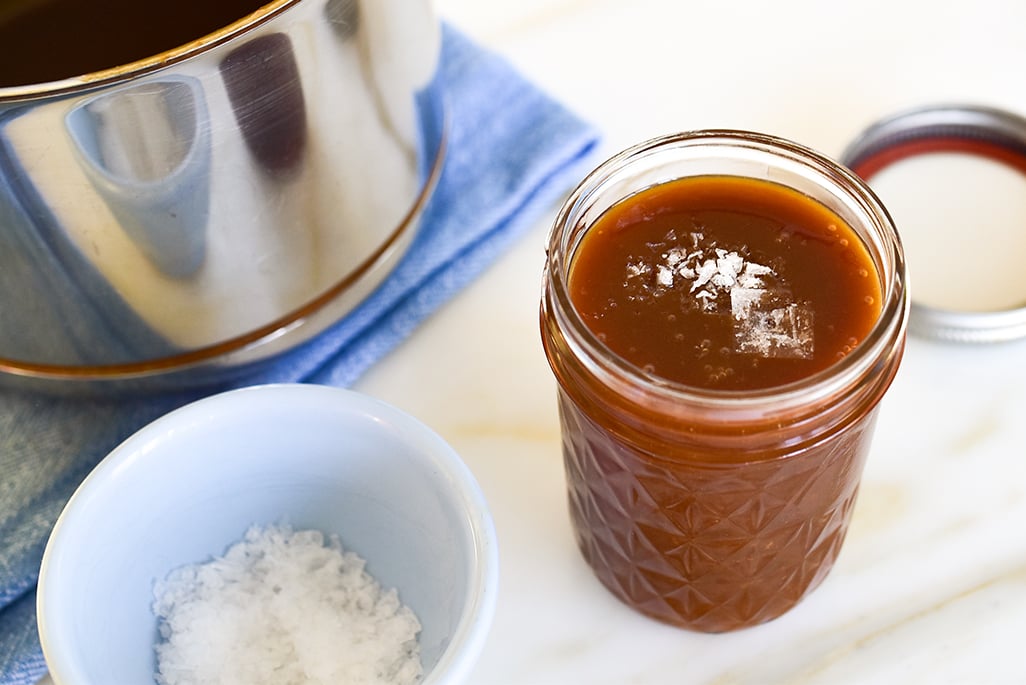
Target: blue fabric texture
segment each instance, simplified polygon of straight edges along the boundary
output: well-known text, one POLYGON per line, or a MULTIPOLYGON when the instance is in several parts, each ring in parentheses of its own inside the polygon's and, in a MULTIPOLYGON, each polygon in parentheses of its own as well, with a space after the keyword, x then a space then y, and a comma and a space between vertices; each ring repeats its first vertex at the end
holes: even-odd
MULTIPOLYGON (((407 255, 379 288, 351 314, 317 338, 230 386, 275 382, 307 382, 347 386, 413 332, 422 321, 478 275, 565 193, 586 170, 598 139, 594 129, 521 76, 506 60, 478 45, 450 25, 443 25, 442 73, 449 103, 450 126, 447 159, 436 191, 426 209, 422 225, 407 255)), ((32 685, 46 673, 36 628, 35 586, 46 539, 62 507, 84 477, 106 453, 135 430, 164 413, 198 397, 197 393, 114 399, 56 398, 0 389, 0 685, 32 685)))

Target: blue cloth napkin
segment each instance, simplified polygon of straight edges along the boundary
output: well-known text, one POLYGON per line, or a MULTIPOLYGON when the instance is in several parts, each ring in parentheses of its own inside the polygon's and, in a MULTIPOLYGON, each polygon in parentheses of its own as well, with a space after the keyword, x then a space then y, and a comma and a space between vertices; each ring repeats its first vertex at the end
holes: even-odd
MULTIPOLYGON (((345 319, 314 340, 233 386, 270 382, 310 382, 344 386, 349 384, 416 329, 417 325, 475 277, 564 194, 585 171, 598 138, 591 127, 526 80, 502 58, 477 45, 450 25, 443 25, 442 73, 450 107, 449 153, 437 189, 425 211, 422 227, 406 257, 379 289, 345 319)), ((51 526, 77 485, 111 448, 147 422, 199 396, 195 394, 162 395, 138 399, 62 399, 0 389, 0 685, 32 685, 46 672, 36 630, 35 587, 41 557, 51 526)))

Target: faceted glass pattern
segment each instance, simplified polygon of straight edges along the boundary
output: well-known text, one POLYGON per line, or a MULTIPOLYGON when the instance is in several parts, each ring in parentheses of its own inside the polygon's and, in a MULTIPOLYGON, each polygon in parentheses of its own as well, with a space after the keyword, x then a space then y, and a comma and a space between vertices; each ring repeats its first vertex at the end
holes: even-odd
POLYGON ((625 443, 586 416, 561 390, 560 409, 571 517, 580 549, 602 583, 625 603, 660 621, 705 632, 720 632, 760 624, 784 613, 821 582, 834 564, 847 530, 871 436, 875 409, 824 441, 782 458, 736 464, 714 462, 715 456, 698 453, 688 463, 673 462, 648 455, 625 443))

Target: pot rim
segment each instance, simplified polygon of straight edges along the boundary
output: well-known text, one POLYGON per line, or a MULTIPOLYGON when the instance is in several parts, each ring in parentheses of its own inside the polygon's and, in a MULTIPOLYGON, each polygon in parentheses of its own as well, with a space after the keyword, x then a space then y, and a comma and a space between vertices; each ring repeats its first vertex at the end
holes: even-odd
MULTIPOLYGON (((36 363, 0 357, 0 387, 4 376, 32 381, 62 382, 113 382, 162 377, 210 364, 225 363, 234 355, 252 351, 298 328, 342 297, 366 278, 373 277, 378 266, 386 263, 409 235, 416 230, 418 222, 439 181, 447 154, 449 132, 448 111, 443 103, 442 108, 443 122, 437 151, 418 194, 402 219, 382 243, 346 275, 319 294, 296 308, 263 325, 244 333, 210 345, 166 356, 108 365, 72 365, 36 363)), ((391 273, 394 265, 373 284, 374 288, 391 273)), ((345 317, 359 302, 345 311, 345 317)))
POLYGON ((68 78, 32 84, 11 86, 0 86, 0 105, 9 102, 42 99, 49 97, 60 96, 89 90, 149 74, 179 63, 223 44, 268 22, 293 6, 299 4, 303 0, 271 0, 254 11, 219 29, 171 49, 121 65, 68 78))

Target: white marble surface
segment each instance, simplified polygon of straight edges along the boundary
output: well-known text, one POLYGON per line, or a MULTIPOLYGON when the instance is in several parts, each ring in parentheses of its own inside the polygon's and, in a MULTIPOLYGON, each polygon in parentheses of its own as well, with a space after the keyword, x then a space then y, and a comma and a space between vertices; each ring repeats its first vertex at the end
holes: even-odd
MULTIPOLYGON (((960 348, 913 339, 885 405, 848 539, 832 575, 793 612, 767 625, 732 634, 707 636, 669 628, 632 613, 598 585, 573 546, 567 515, 553 381, 540 348, 537 318, 542 242, 555 208, 512 251, 369 374, 357 388, 391 402, 427 422, 455 446, 478 477, 492 508, 500 539, 501 586, 494 626, 470 683, 477 685, 864 684, 870 683, 1006 685, 1026 680, 1026 343, 960 348)), ((1016 0, 866 0, 862 2, 612 0, 436 0, 440 14, 482 43, 506 55, 527 75, 601 128, 607 153, 657 134, 695 127, 742 127, 786 136, 835 156, 864 125, 899 108, 942 101, 975 102, 1026 112, 1026 4, 1016 0)))
MULTIPOLYGON (((459 450, 480 480, 493 509, 501 543, 501 589, 494 627, 471 682, 477 685, 840 683, 1008 684, 1026 682, 1026 441, 1026 343, 964 348, 912 339, 900 375, 886 399, 850 533, 835 570, 818 590, 790 614, 763 626, 734 634, 706 636, 668 628, 634 614, 600 588, 574 547, 567 517, 553 381, 539 346, 537 303, 544 237, 551 214, 510 253, 361 382, 359 388, 397 404, 431 424, 459 450)), ((869 122, 903 107, 953 101, 993 105, 1026 114, 1026 5, 1015 0, 816 2, 812 0, 709 2, 658 0, 521 0, 517 3, 438 0, 439 13, 485 44, 507 56, 527 75, 602 128, 607 153, 660 133, 698 127, 744 127, 789 137, 835 156, 869 122)))

